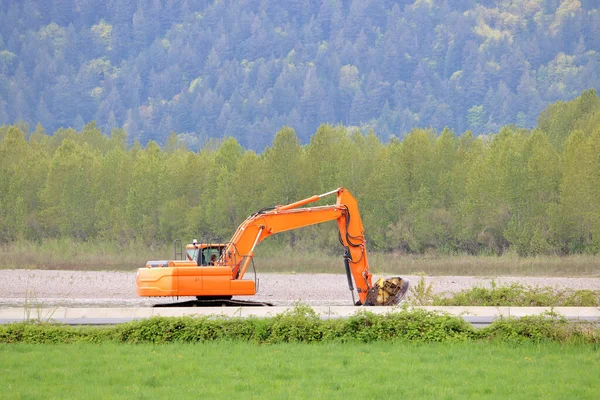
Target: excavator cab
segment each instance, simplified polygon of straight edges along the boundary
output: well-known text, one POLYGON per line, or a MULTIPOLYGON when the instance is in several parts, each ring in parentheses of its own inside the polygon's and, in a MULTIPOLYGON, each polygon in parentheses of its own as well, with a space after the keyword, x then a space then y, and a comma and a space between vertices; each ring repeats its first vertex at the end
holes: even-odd
POLYGON ((220 258, 225 247, 225 244, 199 244, 196 240, 191 244, 186 245, 186 257, 188 261, 195 261, 197 266, 212 266, 216 265, 216 261, 220 258))

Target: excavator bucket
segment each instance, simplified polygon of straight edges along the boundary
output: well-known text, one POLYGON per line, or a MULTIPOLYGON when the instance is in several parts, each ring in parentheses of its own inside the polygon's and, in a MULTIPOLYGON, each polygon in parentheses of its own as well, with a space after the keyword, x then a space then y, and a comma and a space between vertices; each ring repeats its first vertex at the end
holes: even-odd
POLYGON ((407 293, 409 288, 409 281, 400 277, 385 278, 380 278, 368 292, 364 306, 391 306, 399 304, 407 293))

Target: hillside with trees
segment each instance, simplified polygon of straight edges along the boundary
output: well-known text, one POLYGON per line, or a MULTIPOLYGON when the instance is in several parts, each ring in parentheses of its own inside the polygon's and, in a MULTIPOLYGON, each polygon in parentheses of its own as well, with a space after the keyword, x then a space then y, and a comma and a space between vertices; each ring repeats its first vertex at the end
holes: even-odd
MULTIPOLYGON (((497 134, 474 136, 471 131, 459 136, 447 128, 440 132, 415 128, 403 139, 382 143, 373 132, 363 136, 358 129, 322 124, 304 146, 293 129, 285 127, 278 131, 272 144, 261 153, 246 149, 234 138, 210 142, 198 152, 189 151, 173 133, 162 150, 155 142, 127 147, 125 131, 115 128, 106 136, 95 123, 89 123, 80 131, 62 129, 48 136, 40 126, 27 134, 20 125, 0 126, 0 243, 62 238, 96 242, 160 244, 179 238, 220 238, 227 240, 246 217, 266 206, 284 204, 345 185, 358 199, 370 248, 404 253, 501 254, 510 250, 521 255, 595 253, 600 252, 600 98, 594 90, 588 90, 570 102, 554 102, 539 115, 537 128, 531 131, 512 125, 503 127, 497 134)), ((301 249, 339 249, 336 228, 328 224, 304 229, 300 236, 294 233, 278 235, 279 244, 301 249)))
MULTIPOLYGON (((232 137, 245 148, 262 152, 284 125, 293 128, 304 145, 321 124, 356 126, 366 133, 371 128, 382 142, 403 137, 414 128, 442 130, 447 127, 459 133, 469 130, 475 135, 493 133, 509 123, 521 128, 534 128, 538 114, 551 102, 572 100, 587 88, 600 89, 600 8, 597 0, 292 0, 286 1, 264 0, 80 0, 18 1, 0 0, 0 124, 28 123, 32 127, 40 123, 48 133, 71 126, 85 137, 100 128, 105 133, 124 126, 128 146, 137 140, 144 146, 152 139, 163 147, 173 131, 190 148, 199 149, 211 138, 232 137)), ((84 151, 72 143, 71 152, 84 151)))

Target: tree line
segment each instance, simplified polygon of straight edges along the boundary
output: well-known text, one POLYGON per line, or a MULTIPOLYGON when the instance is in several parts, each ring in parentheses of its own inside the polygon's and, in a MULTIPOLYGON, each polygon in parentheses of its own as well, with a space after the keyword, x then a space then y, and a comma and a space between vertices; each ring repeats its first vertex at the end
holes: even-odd
POLYGON ((499 131, 507 123, 532 129, 540 112, 550 102, 571 100, 586 88, 600 88, 600 11, 597 0, 397 0, 265 0, 261 1, 207 0, 0 0, 0 125, 26 121, 33 126, 40 122, 50 132, 70 126, 81 132, 86 121, 94 120, 105 133, 124 125, 129 142, 138 139, 143 146, 152 139, 163 146, 172 130, 191 148, 198 149, 211 137, 234 137, 243 147, 260 151, 273 141, 273 135, 283 124, 292 127, 304 145, 321 123, 360 127, 366 133, 372 128, 384 142, 392 135, 401 138, 414 128, 432 127, 440 132, 446 125, 460 133, 470 129, 475 135, 499 131))
MULTIPOLYGON (((284 204, 345 186, 357 197, 370 246, 378 250, 418 253, 432 251, 452 253, 499 254, 512 249, 522 255, 599 252, 600 246, 600 99, 594 89, 586 91, 573 101, 553 103, 539 115, 537 127, 531 131, 514 126, 505 126, 496 134, 476 137, 469 131, 457 137, 452 130, 413 129, 403 140, 395 139, 383 144, 373 132, 364 135, 357 129, 322 124, 303 146, 294 130, 286 126, 277 132, 271 145, 261 153, 243 148, 234 137, 210 141, 198 151, 190 151, 174 132, 162 150, 155 142, 128 146, 125 130, 116 127, 107 135, 92 121, 81 130, 61 129, 48 136, 40 124, 30 133, 26 124, 0 126, 0 242, 66 237, 84 241, 99 240, 124 244, 134 241, 153 245, 178 238, 229 238, 244 218, 266 206, 284 204)), ((280 236, 282 244, 302 248, 338 248, 335 228, 319 226, 280 236)))

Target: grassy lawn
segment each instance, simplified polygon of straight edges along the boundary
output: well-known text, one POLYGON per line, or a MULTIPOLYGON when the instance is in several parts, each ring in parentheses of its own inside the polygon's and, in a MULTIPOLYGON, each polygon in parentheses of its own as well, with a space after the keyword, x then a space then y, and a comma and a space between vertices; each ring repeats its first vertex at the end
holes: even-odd
POLYGON ((422 345, 395 343, 351 344, 308 344, 257 345, 222 341, 201 344, 143 345, 106 344, 50 345, 0 345, 0 383, 2 387, 2 398, 88 398, 242 398, 246 399, 349 398, 409 398, 454 399, 460 398, 563 399, 600 399, 600 349, 585 345, 484 343, 435 344, 422 345))

